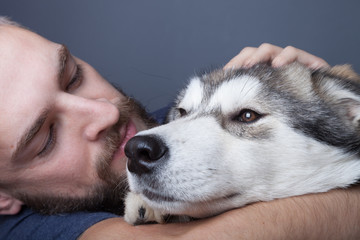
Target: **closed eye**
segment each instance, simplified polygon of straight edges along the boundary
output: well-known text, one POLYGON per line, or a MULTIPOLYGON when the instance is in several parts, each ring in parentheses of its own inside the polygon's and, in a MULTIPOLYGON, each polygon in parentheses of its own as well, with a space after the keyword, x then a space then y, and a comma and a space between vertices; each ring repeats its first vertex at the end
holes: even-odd
POLYGON ((74 75, 67 85, 65 89, 68 92, 75 89, 80 86, 83 79, 83 70, 80 64, 77 64, 76 69, 76 71, 74 75))
POLYGON ((37 156, 42 157, 43 157, 49 153, 54 148, 56 141, 56 130, 53 124, 52 124, 49 129, 49 132, 46 140, 45 143, 42 148, 38 153, 37 156))

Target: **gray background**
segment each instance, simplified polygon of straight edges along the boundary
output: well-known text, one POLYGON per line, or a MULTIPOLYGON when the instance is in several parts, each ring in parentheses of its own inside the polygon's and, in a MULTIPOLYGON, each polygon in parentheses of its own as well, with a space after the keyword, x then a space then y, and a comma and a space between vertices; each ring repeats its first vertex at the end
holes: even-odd
POLYGON ((120 86, 129 94, 137 98, 151 111, 164 106, 170 102, 187 80, 199 70, 214 66, 222 66, 245 46, 257 46, 264 42, 272 43, 283 47, 290 45, 306 50, 325 59, 331 64, 351 63, 356 71, 360 72, 359 46, 360 40, 360 0, 327 1, 305 0, 298 1, 286 0, 253 0, 249 1, 229 0, 68 0, 0 0, 0 14, 8 16, 53 41, 66 44, 74 54, 93 65, 104 77, 120 86))

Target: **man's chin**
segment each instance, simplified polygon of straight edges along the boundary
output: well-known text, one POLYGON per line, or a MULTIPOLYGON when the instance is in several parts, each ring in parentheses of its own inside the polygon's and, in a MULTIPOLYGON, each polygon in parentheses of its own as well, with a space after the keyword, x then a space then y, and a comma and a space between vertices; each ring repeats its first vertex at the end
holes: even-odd
POLYGON ((123 216, 124 206, 123 200, 128 188, 126 179, 123 176, 116 184, 106 185, 100 185, 90 190, 87 196, 79 197, 55 195, 54 196, 46 194, 38 195, 40 194, 35 195, 23 193, 17 194, 16 198, 20 200, 28 207, 39 213, 47 215, 85 211, 93 212, 104 211, 114 213, 123 216))

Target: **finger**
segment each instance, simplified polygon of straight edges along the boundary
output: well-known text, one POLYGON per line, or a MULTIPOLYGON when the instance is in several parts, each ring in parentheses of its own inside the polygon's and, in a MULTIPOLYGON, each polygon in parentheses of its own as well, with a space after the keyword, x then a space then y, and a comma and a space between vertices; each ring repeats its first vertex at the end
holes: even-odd
POLYGON ((284 50, 280 52, 278 56, 276 56, 272 62, 272 66, 276 67, 280 67, 291 63, 295 61, 297 61, 311 68, 316 69, 325 67, 329 67, 329 64, 324 60, 311 54, 299 49, 295 48, 291 46, 287 46, 289 47, 284 48, 284 50))
POLYGON ((232 58, 223 68, 224 70, 231 69, 239 68, 244 66, 244 62, 256 51, 256 48, 251 47, 247 47, 243 49, 242 49, 239 54, 232 58))
POLYGON ((270 62, 283 50, 282 48, 271 44, 265 43, 263 44, 261 44, 258 48, 247 60, 244 64, 245 67, 250 67, 258 63, 265 62, 270 62))

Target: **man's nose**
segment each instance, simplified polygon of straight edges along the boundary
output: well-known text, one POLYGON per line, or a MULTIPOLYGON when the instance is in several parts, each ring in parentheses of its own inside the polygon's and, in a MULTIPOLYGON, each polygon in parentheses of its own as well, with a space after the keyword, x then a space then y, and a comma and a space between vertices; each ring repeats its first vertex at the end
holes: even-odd
POLYGON ((72 121, 68 123, 73 125, 73 129, 75 130, 74 126, 78 126, 84 137, 91 141, 97 140, 102 132, 117 123, 120 114, 118 107, 107 99, 103 98, 94 99, 90 99, 73 96, 71 100, 65 102, 64 108, 68 114, 68 118, 72 121))
POLYGON ((98 139, 100 133, 117 123, 119 116, 119 111, 117 107, 112 103, 108 100, 104 98, 100 98, 102 99, 91 100, 94 101, 89 107, 91 108, 90 112, 92 116, 89 116, 89 122, 85 128, 84 133, 86 138, 93 141, 98 139))

